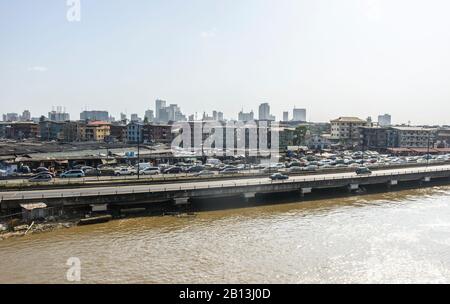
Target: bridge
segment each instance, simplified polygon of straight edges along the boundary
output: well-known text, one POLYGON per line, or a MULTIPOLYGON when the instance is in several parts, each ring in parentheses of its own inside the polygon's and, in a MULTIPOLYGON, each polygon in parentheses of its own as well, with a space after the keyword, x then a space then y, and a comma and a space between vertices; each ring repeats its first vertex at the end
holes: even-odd
POLYGON ((59 205, 68 206, 105 204, 110 205, 117 205, 133 203, 150 203, 172 201, 177 204, 183 204, 188 203, 190 199, 235 196, 239 195, 249 199, 260 193, 298 192, 300 196, 306 195, 316 189, 337 188, 346 187, 349 191, 358 190, 361 186, 372 185, 385 185, 389 187, 393 187, 404 182, 416 181, 422 183, 427 183, 434 179, 450 180, 450 165, 443 165, 439 166, 397 169, 388 169, 375 171, 371 174, 358 175, 352 172, 293 176, 286 180, 271 180, 267 177, 261 178, 247 178, 232 180, 218 180, 200 181, 191 183, 179 182, 160 184, 91 187, 83 188, 72 188, 41 190, 20 191, 0 192, 0 205, 2 209, 17 208, 21 203, 38 201, 45 202, 49 205, 59 205))

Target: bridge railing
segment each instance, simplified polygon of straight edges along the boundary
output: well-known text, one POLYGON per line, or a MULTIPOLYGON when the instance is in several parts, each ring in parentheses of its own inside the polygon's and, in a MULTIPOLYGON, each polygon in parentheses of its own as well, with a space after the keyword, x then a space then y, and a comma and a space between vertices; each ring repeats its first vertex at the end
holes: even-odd
POLYGON ((195 184, 189 183, 185 183, 173 186, 165 184, 146 186, 141 185, 108 187, 97 189, 83 188, 83 191, 65 191, 52 190, 39 193, 36 191, 8 192, 2 194, 0 201, 11 200, 33 200, 40 199, 73 198, 131 194, 154 193, 172 191, 185 191, 207 189, 213 189, 229 187, 241 187, 290 183, 314 182, 318 181, 347 180, 363 179, 367 178, 391 176, 393 178, 404 175, 415 174, 421 174, 443 172, 449 172, 450 168, 428 168, 420 170, 409 170, 393 172, 388 172, 358 175, 354 173, 341 173, 337 175, 321 176, 297 177, 286 180, 271 180, 267 179, 249 180, 242 180, 238 181, 232 180, 215 181, 211 183, 195 184))

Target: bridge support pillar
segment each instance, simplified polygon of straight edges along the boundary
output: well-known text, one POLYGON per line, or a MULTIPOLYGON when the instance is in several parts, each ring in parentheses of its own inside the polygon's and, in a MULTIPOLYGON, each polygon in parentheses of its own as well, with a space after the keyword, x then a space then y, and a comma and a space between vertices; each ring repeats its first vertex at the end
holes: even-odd
POLYGON ((351 192, 359 189, 359 184, 349 184, 348 187, 348 191, 351 192))
POLYGON ((301 197, 304 197, 305 194, 308 194, 312 192, 312 188, 302 188, 301 187, 300 192, 301 197))
POLYGON ((177 205, 185 205, 189 204, 189 198, 187 197, 181 197, 179 198, 174 198, 173 200, 176 206, 177 205))
POLYGON ((249 193, 245 193, 242 195, 245 201, 247 202, 255 198, 256 194, 255 192, 247 192, 249 193))
POLYGON ((398 185, 398 180, 390 180, 388 183, 388 188, 389 188, 393 186, 398 185))
POLYGON ((108 204, 92 204, 90 205, 91 207, 91 211, 94 212, 104 212, 108 210, 108 204))

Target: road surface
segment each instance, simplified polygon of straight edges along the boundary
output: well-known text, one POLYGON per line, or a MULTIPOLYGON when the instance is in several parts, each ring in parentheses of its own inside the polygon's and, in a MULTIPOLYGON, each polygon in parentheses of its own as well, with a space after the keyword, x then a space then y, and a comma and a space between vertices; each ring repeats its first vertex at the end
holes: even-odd
MULTIPOLYGON (((86 196, 127 194, 136 193, 153 193, 169 191, 191 190, 200 189, 257 185, 262 185, 276 183, 307 182, 307 181, 328 180, 351 178, 361 178, 368 175, 358 175, 352 172, 345 173, 336 173, 307 175, 291 177, 287 180, 271 181, 268 177, 260 178, 247 178, 232 180, 219 180, 190 183, 173 183, 167 184, 112 186, 85 188, 73 188, 49 190, 16 191, 6 192, 0 192, 0 201, 22 200, 27 199, 81 197, 86 196)), ((444 165, 430 167, 380 170, 372 173, 371 176, 400 175, 414 173, 420 173, 442 171, 450 171, 450 165, 444 165)))

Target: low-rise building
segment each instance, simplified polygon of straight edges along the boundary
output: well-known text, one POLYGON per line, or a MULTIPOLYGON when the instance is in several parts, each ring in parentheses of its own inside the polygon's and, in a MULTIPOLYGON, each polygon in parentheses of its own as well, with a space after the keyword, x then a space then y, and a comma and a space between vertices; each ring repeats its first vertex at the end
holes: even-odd
POLYGON ((356 117, 338 117, 340 118, 331 121, 331 135, 330 139, 338 143, 348 145, 352 145, 360 142, 360 137, 359 128, 369 125, 367 121, 356 117))
POLYGON ((64 131, 66 124, 66 122, 49 121, 47 119, 46 121, 42 121, 39 123, 40 135, 40 139, 44 141, 53 141, 51 140, 64 141, 65 139, 64 131))
POLYGON ((422 148, 433 147, 436 140, 436 129, 430 128, 402 126, 398 127, 360 127, 361 140, 360 143, 362 148, 365 149, 382 150, 390 148, 422 148))
POLYGON ((128 143, 138 143, 138 142, 142 143, 143 134, 142 130, 143 126, 143 124, 138 122, 132 121, 127 126, 126 137, 127 135, 126 140, 128 143))
POLYGON ((86 141, 103 141, 110 136, 110 125, 108 122, 102 121, 94 121, 88 123, 85 128, 85 135, 86 141))
POLYGON ((172 128, 171 125, 160 125, 148 124, 143 126, 142 131, 142 139, 144 143, 163 143, 168 144, 172 142, 173 138, 171 131, 172 128))
POLYGON ((24 139, 30 139, 37 138, 39 134, 39 125, 33 122, 15 122, 10 124, 6 127, 5 132, 5 137, 11 139, 15 139, 19 140, 24 139))
POLYGON ((126 142, 127 136, 127 126, 123 124, 116 124, 114 123, 110 125, 110 135, 109 140, 115 142, 126 142))

